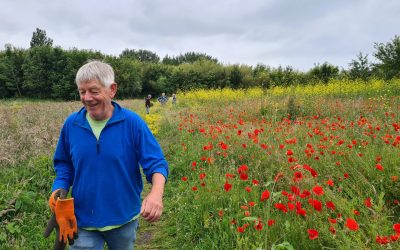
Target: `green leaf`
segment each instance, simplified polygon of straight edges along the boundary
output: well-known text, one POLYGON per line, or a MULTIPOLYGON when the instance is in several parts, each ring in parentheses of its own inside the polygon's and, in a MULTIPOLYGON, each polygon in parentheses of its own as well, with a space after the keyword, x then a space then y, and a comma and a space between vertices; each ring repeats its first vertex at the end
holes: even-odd
POLYGON ((287 230, 290 229, 290 223, 287 219, 285 222, 285 227, 287 230))
POLYGON ((242 220, 247 221, 256 221, 259 219, 256 217, 245 217, 243 218, 242 219, 242 220))
POLYGON ((271 250, 294 250, 294 248, 290 243, 285 241, 285 242, 282 243, 278 245, 274 245, 272 246, 271 250))
POLYGON ((5 242, 7 239, 7 234, 5 232, 1 232, 0 235, 0 242, 5 242))

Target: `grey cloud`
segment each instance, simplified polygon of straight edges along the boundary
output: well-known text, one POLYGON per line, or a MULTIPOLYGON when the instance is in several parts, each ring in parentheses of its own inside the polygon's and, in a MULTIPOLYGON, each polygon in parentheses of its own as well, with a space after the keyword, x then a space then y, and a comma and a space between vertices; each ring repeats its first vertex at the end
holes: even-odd
POLYGON ((372 53, 374 42, 386 42, 399 33, 399 24, 400 2, 393 0, 356 0, 352 1, 340 0, 332 1, 300 0, 255 0, 251 1, 233 0, 212 1, 208 0, 169 0, 117 0, 113 1, 79 0, 65 0, 9 1, 1 0, 0 17, 0 46, 8 43, 28 47, 32 32, 38 27, 46 30, 49 37, 53 38, 55 45, 59 45, 67 49, 72 48, 100 50, 104 53, 118 55, 124 48, 148 49, 157 53, 162 57, 167 54, 176 55, 189 51, 207 53, 225 63, 244 63, 252 65, 263 63, 273 66, 290 65, 302 70, 307 70, 316 63, 322 63, 326 61, 345 68, 358 52, 372 53))

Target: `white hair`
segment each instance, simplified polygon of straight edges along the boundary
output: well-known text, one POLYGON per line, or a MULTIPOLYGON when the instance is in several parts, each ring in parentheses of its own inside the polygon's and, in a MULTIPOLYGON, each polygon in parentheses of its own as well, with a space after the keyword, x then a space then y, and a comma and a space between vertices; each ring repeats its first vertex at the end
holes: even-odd
POLYGON ((78 71, 76 75, 75 81, 78 86, 82 83, 84 83, 92 80, 96 80, 103 86, 108 88, 113 82, 114 84, 114 71, 112 67, 108 64, 100 61, 95 60, 91 61, 90 61, 82 66, 78 71))

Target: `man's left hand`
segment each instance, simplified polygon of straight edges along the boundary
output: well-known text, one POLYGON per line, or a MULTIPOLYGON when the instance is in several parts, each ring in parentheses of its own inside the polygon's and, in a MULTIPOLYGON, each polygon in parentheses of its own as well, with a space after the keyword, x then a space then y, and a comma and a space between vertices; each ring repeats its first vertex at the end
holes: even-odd
POLYGON ((159 194, 155 192, 150 192, 147 197, 143 200, 141 210, 141 214, 146 221, 153 222, 158 221, 162 214, 163 210, 162 194, 159 194))

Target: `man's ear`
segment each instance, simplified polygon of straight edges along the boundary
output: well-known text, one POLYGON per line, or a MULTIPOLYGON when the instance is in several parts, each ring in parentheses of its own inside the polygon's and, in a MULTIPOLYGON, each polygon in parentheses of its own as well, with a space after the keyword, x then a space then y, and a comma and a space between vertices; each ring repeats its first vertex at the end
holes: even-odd
POLYGON ((113 98, 114 98, 115 94, 116 96, 117 89, 117 85, 116 83, 112 83, 110 86, 110 97, 113 98))

